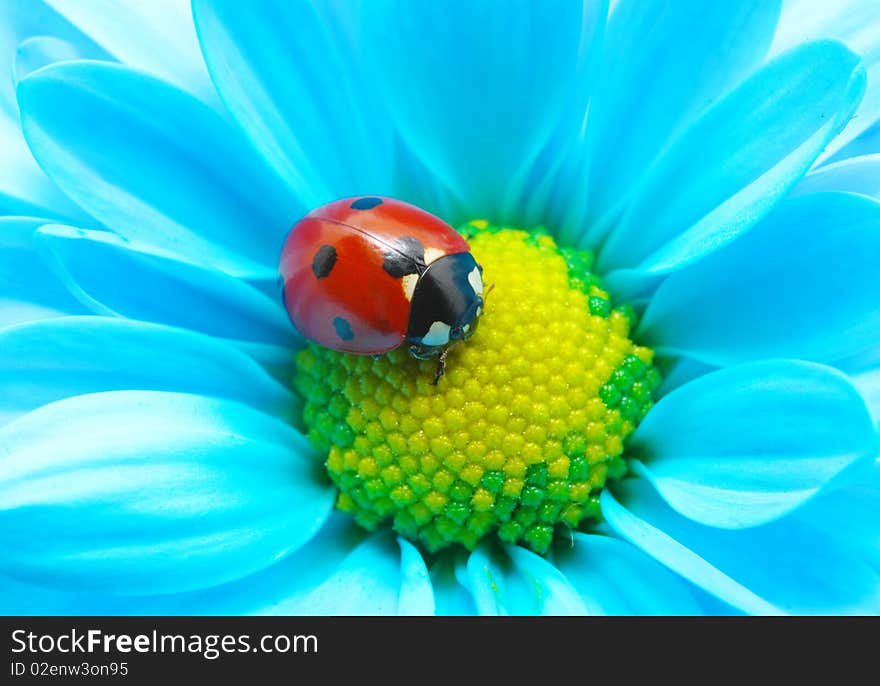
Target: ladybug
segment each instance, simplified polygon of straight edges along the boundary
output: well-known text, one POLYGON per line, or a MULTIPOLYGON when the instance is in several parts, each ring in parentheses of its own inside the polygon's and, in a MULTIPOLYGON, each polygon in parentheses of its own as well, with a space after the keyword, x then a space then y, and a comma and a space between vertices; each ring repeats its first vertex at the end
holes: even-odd
POLYGON ((421 359, 439 358, 435 385, 443 374, 447 353, 452 346, 473 336, 484 307, 482 267, 475 261, 465 240, 448 224, 418 207, 388 197, 355 197, 338 200, 315 209, 294 225, 283 246, 280 265, 285 307, 295 327, 304 337, 334 350, 374 356, 398 348, 405 340, 413 357, 421 359))

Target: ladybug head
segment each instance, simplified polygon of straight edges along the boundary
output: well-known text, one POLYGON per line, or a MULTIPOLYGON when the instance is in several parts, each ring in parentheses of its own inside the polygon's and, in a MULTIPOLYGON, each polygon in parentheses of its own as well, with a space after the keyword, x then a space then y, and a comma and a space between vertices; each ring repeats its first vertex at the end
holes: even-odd
POLYGON ((407 335, 412 355, 420 359, 426 359, 440 355, 447 345, 458 340, 466 340, 474 334, 483 308, 483 293, 482 268, 469 253, 458 253, 444 256, 431 263, 419 279, 413 293, 407 335))

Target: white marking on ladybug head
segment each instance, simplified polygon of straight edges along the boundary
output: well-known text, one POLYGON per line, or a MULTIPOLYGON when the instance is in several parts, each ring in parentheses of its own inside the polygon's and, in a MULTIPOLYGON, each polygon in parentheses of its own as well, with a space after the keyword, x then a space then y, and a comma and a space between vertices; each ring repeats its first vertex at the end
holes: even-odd
POLYGON ((482 296, 483 292, 483 284, 481 276, 479 269, 475 267, 468 275, 468 280, 473 289, 475 294, 482 296))
POLYGON ((433 322, 427 333, 422 339, 422 344, 428 346, 439 346, 449 344, 451 326, 442 322, 433 322))
POLYGON ((444 251, 437 248, 431 247, 426 247, 424 253, 424 260, 426 265, 429 265, 441 257, 445 255, 444 251))
POLYGON ((411 301, 414 293, 415 288, 419 278, 419 274, 407 274, 401 278, 403 291, 405 296, 408 301, 411 301))

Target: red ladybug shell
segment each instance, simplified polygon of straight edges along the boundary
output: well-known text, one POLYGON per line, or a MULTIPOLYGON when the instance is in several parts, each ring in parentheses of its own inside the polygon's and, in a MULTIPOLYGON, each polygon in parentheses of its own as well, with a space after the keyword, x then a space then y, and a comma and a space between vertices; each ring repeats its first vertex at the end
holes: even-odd
POLYGON ((328 348, 357 354, 378 354, 398 347, 406 338, 413 287, 424 267, 442 256, 470 251, 466 241, 450 226, 433 215, 405 202, 385 197, 354 197, 336 201, 315 209, 294 225, 283 247, 280 267, 285 304, 294 325, 303 336, 328 348))

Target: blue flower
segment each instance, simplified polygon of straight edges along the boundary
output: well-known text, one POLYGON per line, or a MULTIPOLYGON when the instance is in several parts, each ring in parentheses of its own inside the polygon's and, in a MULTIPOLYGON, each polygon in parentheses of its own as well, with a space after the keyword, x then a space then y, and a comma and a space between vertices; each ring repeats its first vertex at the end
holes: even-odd
POLYGON ((0 514, 0 611, 7 613, 660 613, 877 613, 880 609, 880 345, 880 13, 875 2, 851 2, 834 9, 806 2, 665 3, 636 0, 567 2, 272 2, 118 2, 96 8, 74 0, 6 1, 0 5, 0 60, 15 81, 0 84, 0 514), (546 559, 520 547, 490 545, 428 557, 389 529, 368 535, 333 507, 335 493, 299 427, 298 401, 286 384, 300 340, 291 329, 273 288, 280 245, 292 222, 313 206, 356 193, 400 197, 458 223, 477 217, 552 228, 560 244, 595 249, 610 291, 643 310, 636 335, 669 363, 661 397, 633 436, 629 477, 603 490, 604 523, 546 559))

